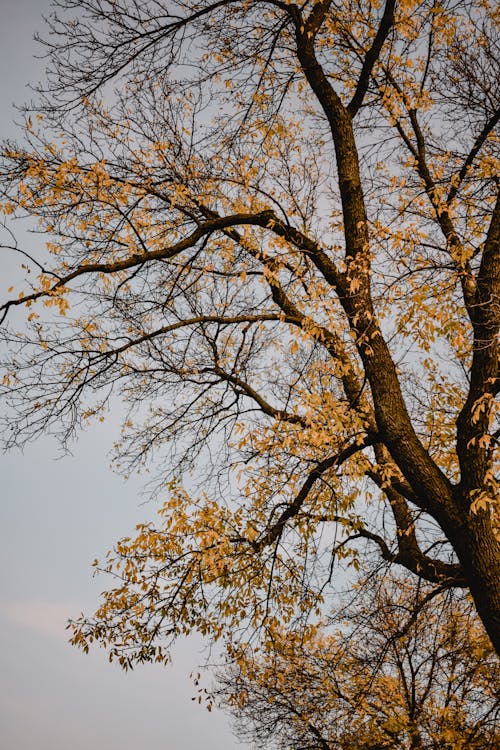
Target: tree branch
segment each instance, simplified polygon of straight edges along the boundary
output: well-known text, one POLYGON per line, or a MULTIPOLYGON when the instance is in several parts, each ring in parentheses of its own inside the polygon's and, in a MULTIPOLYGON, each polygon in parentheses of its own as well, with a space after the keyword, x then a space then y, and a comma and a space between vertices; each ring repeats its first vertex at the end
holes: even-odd
POLYGON ((349 113, 353 119, 361 107, 369 85, 370 79, 374 66, 378 59, 383 46, 394 23, 394 15, 396 0, 386 0, 384 11, 380 24, 374 39, 372 45, 366 54, 355 92, 347 107, 349 113))
POLYGON ((217 231, 242 224, 251 224, 265 227, 274 215, 272 211, 264 211, 256 214, 235 214, 231 216, 213 218, 198 226, 190 235, 169 247, 163 248, 145 253, 134 254, 125 259, 108 263, 93 263, 83 264, 74 270, 63 276, 47 290, 38 291, 7 302, 0 306, 0 310, 4 312, 0 318, 0 325, 3 323, 10 307, 19 305, 34 301, 41 298, 52 296, 76 278, 93 273, 111 274, 153 261, 170 259, 195 245, 201 239, 217 231))
POLYGON ((488 432, 493 399, 500 387, 499 371, 500 347, 498 339, 500 327, 500 189, 484 245, 480 268, 478 272, 472 320, 474 332, 473 353, 470 371, 470 384, 468 396, 457 420, 457 447, 462 473, 462 483, 467 483, 466 492, 482 486, 490 461, 488 457, 488 445, 481 444, 480 437, 488 432))
POLYGON ((283 512, 275 523, 266 531, 262 537, 254 542, 255 549, 259 552, 266 547, 277 541, 281 536, 287 521, 296 516, 303 505, 316 481, 328 470, 339 466, 351 457, 365 448, 375 443, 377 439, 377 435, 367 435, 362 442, 352 444, 336 454, 318 463, 316 467, 309 473, 301 488, 293 500, 283 512))
POLYGON ((494 130, 500 119, 500 108, 498 108, 491 118, 485 124, 481 131, 476 138, 473 145, 462 166, 458 173, 456 183, 450 189, 447 199, 447 203, 451 204, 458 192, 462 183, 474 161, 475 158, 481 149, 488 137, 494 130))

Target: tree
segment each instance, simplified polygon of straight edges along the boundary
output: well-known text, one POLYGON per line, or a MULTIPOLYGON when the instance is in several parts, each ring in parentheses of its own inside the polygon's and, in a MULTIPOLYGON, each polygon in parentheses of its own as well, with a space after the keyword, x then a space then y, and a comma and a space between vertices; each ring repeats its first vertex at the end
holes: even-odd
POLYGON ((341 629, 332 633, 332 625, 310 626, 300 631, 282 631, 256 649, 240 647, 233 655, 233 665, 221 675, 217 692, 219 702, 234 716, 239 736, 256 746, 300 750, 316 749, 327 750, 474 750, 492 750, 498 745, 499 696, 494 694, 498 679, 498 661, 469 601, 460 593, 449 591, 440 593, 409 580, 393 578, 371 581, 370 587, 362 586, 357 598, 341 611, 341 629))
POLYGON ((3 336, 11 357, 5 361, 2 394, 9 405, 7 446, 18 444, 44 430, 58 433, 66 443, 83 421, 105 417, 112 394, 119 393, 131 406, 117 450, 117 465, 127 472, 155 459, 159 492, 167 496, 160 526, 142 525, 135 539, 121 540, 106 567, 120 579, 92 620, 75 625, 74 640, 85 648, 97 638, 127 667, 140 660, 165 658, 164 645, 178 634, 197 628, 213 637, 318 616, 328 603, 335 561, 342 557, 355 567, 363 544, 427 582, 470 590, 478 613, 497 651, 500 647, 500 556, 497 529, 500 252, 498 10, 487 0, 377 2, 182 0, 59 0, 49 26, 47 81, 27 118, 24 143, 4 145, 1 177, 5 215, 29 215, 50 238, 45 258, 19 247, 29 284, 3 303, 3 336), (201 487, 188 493, 178 478, 195 466, 201 487), (26 325, 8 321, 16 308, 27 313, 26 325))

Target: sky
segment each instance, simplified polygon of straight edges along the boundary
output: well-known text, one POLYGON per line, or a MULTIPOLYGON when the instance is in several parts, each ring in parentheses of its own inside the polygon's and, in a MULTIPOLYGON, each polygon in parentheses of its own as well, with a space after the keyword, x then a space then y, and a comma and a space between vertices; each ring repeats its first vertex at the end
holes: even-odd
MULTIPOLYGON (((113 418, 83 434, 73 447, 72 456, 61 457, 57 444, 48 438, 41 438, 21 452, 0 455, 0 747, 4 750, 133 750, 144 747, 166 750, 231 750, 243 747, 232 736, 227 718, 192 701, 197 692, 189 676, 205 658, 203 641, 189 638, 176 646, 172 667, 146 666, 127 673, 108 663, 105 652, 97 650, 86 656, 67 644, 66 619, 93 611, 105 581, 92 578, 90 564, 95 557, 102 558, 115 540, 132 532, 137 523, 154 518, 155 506, 143 501, 140 478, 126 481, 110 472, 108 452, 116 435, 118 418, 113 418)), ((49 0, 0 0, 0 139, 15 136, 13 102, 21 103, 30 97, 26 84, 41 79, 44 64, 32 56, 37 52, 32 33, 43 28, 42 15, 48 13, 49 0)), ((0 298, 5 294, 15 272, 13 258, 0 249, 0 298)))

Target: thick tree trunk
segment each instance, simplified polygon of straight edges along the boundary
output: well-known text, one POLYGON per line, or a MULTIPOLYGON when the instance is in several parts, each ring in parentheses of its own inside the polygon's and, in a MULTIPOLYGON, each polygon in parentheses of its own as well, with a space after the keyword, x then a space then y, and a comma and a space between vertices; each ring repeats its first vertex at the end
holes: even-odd
POLYGON ((450 538, 465 573, 476 608, 479 615, 496 651, 500 656, 500 545, 495 537, 490 519, 486 511, 474 515, 470 515, 462 533, 456 538, 450 538))
MULTIPOLYGON (((499 325, 500 308, 495 301, 499 299, 500 279, 498 260, 500 241, 500 195, 483 251, 483 259, 479 273, 474 326, 474 359, 471 378, 471 392, 458 422, 458 452, 463 476, 468 475, 458 491, 432 459, 416 432, 407 409, 392 355, 375 318, 371 294, 369 236, 365 202, 351 112, 343 103, 333 88, 315 54, 314 35, 331 3, 319 2, 307 25, 296 25, 297 54, 303 71, 329 122, 336 155, 339 189, 343 208, 346 272, 336 280, 336 290, 349 321, 372 393, 375 417, 380 437, 415 494, 414 502, 439 523, 459 558, 479 615, 496 650, 500 655, 500 547, 494 535, 489 516, 484 510, 473 516, 470 512, 470 490, 483 487, 486 470, 484 457, 486 449, 470 439, 486 431, 483 424, 475 424, 474 406, 483 393, 496 394, 498 369, 498 344, 496 338, 499 325)), ((486 423, 489 413, 485 411, 481 419, 486 423)))

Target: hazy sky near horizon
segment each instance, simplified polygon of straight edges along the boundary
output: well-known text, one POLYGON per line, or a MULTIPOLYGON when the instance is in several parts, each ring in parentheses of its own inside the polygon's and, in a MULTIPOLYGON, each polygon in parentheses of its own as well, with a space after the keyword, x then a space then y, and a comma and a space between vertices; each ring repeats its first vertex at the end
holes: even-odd
MULTIPOLYGON (((93 609, 105 581, 91 578, 90 561, 103 555, 117 538, 132 531, 136 523, 153 518, 156 509, 152 503, 144 504, 139 479, 125 482, 110 471, 108 455, 118 422, 113 418, 84 434, 74 446, 73 455, 61 458, 57 444, 48 438, 37 441, 22 453, 0 454, 1 499, 0 504, 0 747, 4 750, 135 750, 149 746, 163 750, 228 750, 242 746, 232 737, 227 719, 217 711, 211 713, 191 700, 197 691, 188 676, 204 659, 201 640, 189 639, 177 645, 173 667, 142 667, 126 674, 116 665, 109 665, 104 651, 97 651, 85 656, 67 644, 66 620, 93 609)), ((32 57, 38 50, 33 40, 33 32, 43 29, 42 15, 49 11, 49 0, 0 0, 3 21, 0 27, 0 139, 15 137, 13 102, 21 103, 30 97, 26 84, 41 79, 44 63, 32 57)), ((0 249, 0 297, 5 295, 14 266, 12 257, 0 249)))

